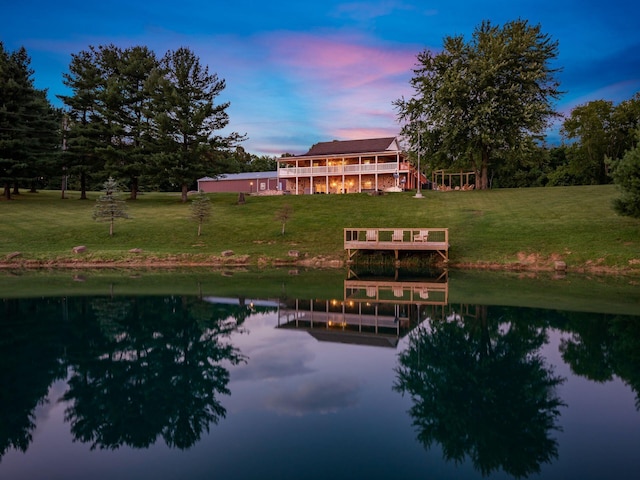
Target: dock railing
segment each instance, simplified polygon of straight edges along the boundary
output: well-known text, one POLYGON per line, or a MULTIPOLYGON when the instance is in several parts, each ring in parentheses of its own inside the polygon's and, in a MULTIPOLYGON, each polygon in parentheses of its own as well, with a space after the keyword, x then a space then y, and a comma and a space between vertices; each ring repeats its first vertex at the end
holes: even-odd
POLYGON ((434 251, 441 255, 444 259, 448 261, 449 237, 447 228, 435 228, 422 227, 418 228, 344 228, 344 249, 348 251, 349 259, 360 250, 387 250, 394 251, 397 259, 399 251, 434 251))

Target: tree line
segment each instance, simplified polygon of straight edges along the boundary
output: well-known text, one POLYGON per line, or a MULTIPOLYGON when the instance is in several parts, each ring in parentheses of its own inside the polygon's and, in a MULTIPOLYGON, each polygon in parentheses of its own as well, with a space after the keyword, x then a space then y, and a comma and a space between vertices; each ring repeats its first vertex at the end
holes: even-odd
MULTIPOLYGON (((72 93, 58 96, 65 108, 55 109, 47 99, 47 92, 34 87, 29 58, 24 48, 9 53, 0 42, 0 173, 6 199, 21 186, 30 184, 32 189, 50 179, 72 175, 84 199, 88 188, 98 186, 110 175, 128 187, 134 200, 141 188, 180 190, 184 202, 188 190, 199 176, 276 169, 276 158, 248 154, 240 145, 247 135, 219 133, 229 124, 228 103, 215 103, 226 84, 188 48, 179 48, 160 57, 144 45, 122 48, 112 45, 92 47, 74 54, 62 81, 72 93)), ((408 142, 411 155, 425 158, 424 169, 473 170, 476 174, 476 188, 602 184, 640 176, 638 145, 640 124, 640 92, 618 104, 605 100, 592 101, 574 108, 566 118, 556 111, 554 102, 562 96, 556 63, 560 44, 542 31, 541 25, 531 25, 525 20, 516 20, 499 27, 486 20, 473 31, 470 41, 461 36, 445 36, 441 53, 426 50, 418 54, 410 83, 415 92, 412 98, 394 100, 404 137, 408 142), (559 121, 562 144, 553 147, 546 143, 547 131, 559 121)), ((640 194, 632 184, 626 200, 640 203, 640 194)), ((627 213, 640 208, 638 204, 626 209, 627 213)))
POLYGON ((19 192, 18 188, 30 183, 34 191, 38 184, 46 185, 51 179, 70 176, 75 179, 81 198, 85 199, 87 190, 95 187, 111 176, 126 184, 135 200, 141 188, 180 190, 184 202, 188 191, 199 176, 276 168, 276 158, 247 154, 239 144, 247 137, 234 132, 226 135, 219 134, 229 123, 228 102, 217 103, 216 99, 225 88, 225 81, 212 73, 188 47, 169 51, 160 58, 146 46, 123 48, 112 45, 92 47, 72 55, 68 71, 62 77, 71 94, 58 96, 65 108, 54 108, 47 98, 47 91, 35 88, 29 57, 24 47, 10 53, 0 41, 0 177, 6 199, 19 192))

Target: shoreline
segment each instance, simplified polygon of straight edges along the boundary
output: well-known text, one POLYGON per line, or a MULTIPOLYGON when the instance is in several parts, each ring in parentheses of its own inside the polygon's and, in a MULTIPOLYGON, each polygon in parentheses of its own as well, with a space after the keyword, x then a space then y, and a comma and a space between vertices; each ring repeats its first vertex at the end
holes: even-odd
MULTIPOLYGON (((53 259, 55 260, 32 260, 16 258, 0 261, 0 271, 23 270, 64 270, 139 269, 210 268, 244 268, 248 267, 267 268, 292 267, 337 269, 353 265, 352 262, 334 257, 318 257, 303 259, 287 259, 260 257, 257 261, 246 256, 230 257, 213 257, 206 260, 190 258, 169 256, 168 258, 136 258, 121 260, 53 259)), ((596 263, 574 266, 567 265, 559 267, 545 263, 516 262, 506 264, 494 262, 450 262, 436 265, 440 268, 459 270, 478 270, 502 272, 554 273, 558 275, 573 274, 591 274, 617 276, 640 276, 640 270, 629 267, 614 267, 600 265, 596 263)), ((411 267, 400 262, 399 266, 411 267)))

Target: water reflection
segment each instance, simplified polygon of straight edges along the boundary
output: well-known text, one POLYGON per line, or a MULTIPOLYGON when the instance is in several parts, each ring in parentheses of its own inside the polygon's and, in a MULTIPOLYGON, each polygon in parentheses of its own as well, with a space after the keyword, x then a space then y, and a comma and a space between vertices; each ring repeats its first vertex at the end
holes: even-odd
POLYGON ((251 307, 239 302, 232 304, 214 304, 192 297, 74 297, 57 299, 12 299, 4 301, 4 319, 0 361, 0 380, 3 385, 14 385, 13 389, 3 388, 0 399, 3 415, 0 432, 0 451, 3 455, 9 447, 26 451, 32 438, 35 408, 45 400, 50 384, 68 375, 68 389, 60 400, 66 402, 65 419, 69 423, 74 439, 91 444, 92 448, 116 449, 124 445, 137 448, 147 447, 162 437, 168 446, 184 449, 193 445, 209 427, 225 417, 226 411, 218 399, 222 395, 230 395, 228 365, 235 365, 244 360, 239 350, 230 343, 229 337, 251 312, 251 307))
POLYGON ((30 444, 35 426, 35 408, 45 403, 49 387, 55 381, 65 377, 66 368, 62 359, 65 345, 65 334, 49 321, 50 317, 60 310, 60 301, 53 299, 42 300, 38 302, 16 299, 6 299, 2 305, 2 315, 0 321, 2 332, 0 336, 0 393, 0 459, 9 448, 25 452, 30 444))
POLYGON ((636 396, 636 409, 640 410, 640 323, 637 318, 617 315, 600 315, 565 312, 566 323, 564 328, 572 334, 563 340, 560 346, 563 360, 571 366, 572 371, 576 374, 597 382, 606 382, 617 376, 633 389, 636 396))
POLYGON ((149 447, 160 435, 169 446, 185 449, 193 445, 210 424, 216 424, 227 413, 218 400, 220 395, 228 395, 229 372, 222 362, 237 364, 242 358, 238 350, 225 340, 238 326, 232 317, 221 318, 200 300, 182 297, 160 299, 151 297, 134 299, 105 298, 92 300, 90 307, 91 313, 72 319, 71 329, 74 334, 68 348, 68 364, 72 371, 68 384, 70 388, 61 399, 70 403, 64 414, 75 439, 89 443, 94 447, 114 449, 126 445, 137 448, 149 447))
POLYGON ((400 340, 423 321, 429 311, 433 311, 432 307, 448 305, 448 278, 446 272, 438 272, 430 277, 408 278, 401 278, 399 271, 391 278, 349 270, 348 275, 344 282, 343 297, 330 299, 324 298, 307 298, 283 299, 281 307, 278 312, 278 328, 287 329, 303 329, 319 341, 345 343, 396 348, 400 340))
MULTIPOLYGON (((175 451, 219 448, 224 458, 244 459, 247 440, 252 452, 270 448, 274 433, 295 443, 299 460, 291 460, 291 471, 303 472, 316 459, 319 445, 345 444, 360 454, 340 455, 341 471, 349 472, 379 458, 363 457, 380 438, 397 450, 376 465, 422 477, 441 451, 449 466, 461 464, 476 475, 507 475, 520 477, 549 472, 547 465, 560 464, 578 447, 560 448, 580 423, 582 437, 598 436, 594 426, 584 424, 584 412, 574 413, 574 429, 563 417, 571 408, 571 384, 577 374, 591 383, 620 378, 632 389, 640 408, 640 318, 622 314, 580 313, 551 309, 489 306, 480 302, 467 302, 445 272, 395 273, 349 271, 347 276, 308 285, 298 276, 264 282, 266 293, 253 300, 236 294, 244 288, 194 288, 191 295, 85 295, 1 300, 0 307, 0 458, 10 463, 8 450, 26 451, 37 436, 38 409, 50 398, 64 409, 64 433, 93 450, 140 449, 139 455, 157 443, 175 451), (65 393, 52 395, 51 384, 66 379, 65 393), (235 414, 226 419, 231 392, 235 414), (397 454, 413 466, 405 469, 397 454)), ((483 283, 464 286, 473 296, 487 287, 483 283)), ((276 458, 275 449, 257 461, 267 462, 276 458)), ((237 284, 255 287, 243 278, 237 284)))
POLYGON ((517 478, 540 472, 540 466, 558 457, 557 440, 552 437, 552 431, 558 429, 558 416, 563 403, 554 389, 564 381, 552 371, 538 351, 548 341, 544 322, 512 316, 510 310, 489 308, 485 306, 465 306, 462 310, 452 312, 445 318, 434 318, 411 333, 408 348, 399 355, 396 390, 410 395, 413 402, 410 412, 420 442, 428 449, 436 442, 441 444, 445 459, 457 462, 470 458, 475 468, 485 475, 501 469, 517 478))

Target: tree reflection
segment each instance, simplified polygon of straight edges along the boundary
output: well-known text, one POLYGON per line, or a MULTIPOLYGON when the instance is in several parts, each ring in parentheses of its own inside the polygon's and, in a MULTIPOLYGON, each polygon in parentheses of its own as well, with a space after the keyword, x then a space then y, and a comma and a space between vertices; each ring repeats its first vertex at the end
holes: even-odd
POLYGON ((474 315, 453 315, 446 319, 431 321, 429 325, 424 324, 412 332, 408 347, 399 357, 395 390, 409 394, 414 402, 410 412, 421 443, 428 449, 435 441, 442 445, 444 457, 457 463, 469 457, 475 468, 485 475, 501 469, 517 478, 540 472, 541 465, 557 458, 557 441, 550 437, 551 430, 558 429, 556 422, 562 402, 554 390, 564 380, 554 374, 537 351, 546 341, 546 329, 532 321, 513 318, 512 310, 476 307, 474 315))
POLYGON ((92 309, 75 326, 76 335, 69 348, 69 363, 73 368, 68 390, 62 399, 71 402, 65 413, 73 435, 78 440, 91 443, 92 447, 115 449, 123 445, 141 448, 152 445, 160 435, 169 446, 185 449, 193 445, 205 430, 225 416, 226 412, 217 396, 230 393, 227 387, 229 374, 223 363, 236 364, 242 360, 239 351, 225 340, 236 327, 234 320, 220 318, 198 300, 180 297, 160 298, 146 297, 127 299, 100 299, 93 302, 92 309))
POLYGON ((572 335, 562 340, 560 347, 564 361, 568 363, 575 374, 583 376, 593 381, 602 382, 612 380, 615 375, 619 376, 636 394, 636 409, 640 410, 640 318, 631 316, 619 316, 603 314, 599 315, 576 313, 566 313, 567 322, 566 329, 572 335))
POLYGON ((66 371, 62 359, 63 351, 63 329, 59 323, 50 321, 61 311, 62 299, 39 302, 28 299, 7 299, 0 304, 0 327, 3 331, 0 340, 0 386, 0 459, 11 448, 26 452, 32 439, 32 433, 35 428, 35 408, 47 402, 47 397, 50 385, 55 381, 64 377, 66 371))

